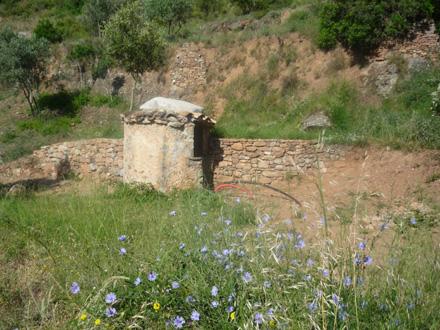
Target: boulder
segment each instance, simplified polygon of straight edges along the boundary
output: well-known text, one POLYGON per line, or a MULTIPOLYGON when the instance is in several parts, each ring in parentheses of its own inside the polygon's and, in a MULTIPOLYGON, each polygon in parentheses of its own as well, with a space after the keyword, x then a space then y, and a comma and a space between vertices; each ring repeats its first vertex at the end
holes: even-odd
POLYGON ((161 97, 157 97, 152 99, 140 106, 140 109, 163 109, 169 111, 175 111, 182 110, 188 112, 199 113, 203 113, 204 108, 191 103, 185 101, 167 98, 161 97))
POLYGON ((328 116, 324 114, 323 110, 318 112, 314 113, 306 117, 301 125, 301 129, 306 130, 304 129, 311 128, 321 128, 328 127, 332 126, 331 122, 328 116))

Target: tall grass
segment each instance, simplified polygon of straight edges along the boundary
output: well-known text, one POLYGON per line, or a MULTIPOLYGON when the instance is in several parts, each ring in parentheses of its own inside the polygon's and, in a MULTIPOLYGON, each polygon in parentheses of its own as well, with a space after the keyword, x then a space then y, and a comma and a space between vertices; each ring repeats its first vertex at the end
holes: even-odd
POLYGON ((217 132, 226 137, 241 138, 304 139, 318 138, 322 131, 317 129, 301 130, 301 124, 308 115, 322 110, 331 119, 332 127, 326 129, 324 138, 328 142, 360 145, 375 144, 401 149, 412 150, 427 148, 436 149, 440 147, 440 117, 433 107, 436 97, 432 95, 437 91, 440 77, 438 69, 418 73, 407 80, 403 79, 397 85, 394 92, 377 107, 366 104, 355 86, 345 81, 332 83, 326 90, 314 93, 300 101, 295 94, 301 83, 294 72, 291 80, 286 79, 286 87, 279 90, 270 88, 266 82, 267 74, 274 75, 276 60, 268 61, 268 72, 261 72, 253 76, 246 72, 223 89, 223 94, 227 101, 224 112, 217 125, 217 132), (293 88, 289 87, 292 82, 293 88))
MULTIPOLYGON (((3 271, 0 277, 0 318, 6 328, 33 328, 97 329, 108 325, 109 329, 134 328, 162 329, 168 328, 203 329, 337 329, 437 329, 440 325, 438 293, 440 293, 438 245, 431 233, 432 226, 438 227, 438 221, 421 216, 390 218, 368 234, 351 224, 336 237, 326 237, 324 230, 325 219, 279 219, 261 210, 256 210, 242 198, 236 200, 207 191, 185 191, 171 195, 164 195, 144 185, 133 187, 118 185, 111 193, 101 186, 82 194, 42 195, 18 198, 2 198, 1 203, 0 259, 3 271)), ((338 224, 331 221, 329 228, 335 231, 338 224)))

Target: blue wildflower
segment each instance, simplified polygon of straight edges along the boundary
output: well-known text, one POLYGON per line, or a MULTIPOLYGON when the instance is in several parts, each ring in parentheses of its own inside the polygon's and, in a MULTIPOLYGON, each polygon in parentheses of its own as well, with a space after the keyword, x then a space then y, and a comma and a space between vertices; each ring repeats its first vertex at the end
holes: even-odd
POLYGON ((117 312, 115 308, 111 307, 107 309, 106 312, 105 312, 108 317, 111 317, 115 315, 116 313, 117 315, 117 312))
POLYGON ((372 263, 373 259, 370 255, 366 255, 368 256, 364 257, 364 262, 366 265, 370 265, 372 263))
POLYGON ((232 221, 230 220, 225 220, 225 224, 228 226, 231 225, 232 221))
POLYGON ((186 323, 183 317, 179 316, 176 317, 172 320, 174 324, 174 326, 178 329, 182 328, 184 323, 186 323))
POLYGON ((126 239, 126 235, 121 235, 123 236, 118 237, 118 240, 123 241, 126 239))
POLYGON ((296 243, 295 248, 301 248, 301 249, 305 247, 306 247, 306 245, 304 241, 303 240, 299 240, 297 244, 296 243))
POLYGON ((174 289, 178 289, 179 287, 179 283, 176 281, 175 280, 172 284, 172 288, 174 289))
POLYGON ((266 216, 265 216, 261 219, 265 222, 268 222, 269 220, 270 219, 266 216))
POLYGON ((415 225, 416 223, 416 219, 415 218, 411 218, 410 221, 411 224, 415 225))
POLYGON ((179 247, 180 251, 181 250, 185 247, 185 244, 181 242, 180 244, 181 244, 179 247))
POLYGON ((79 283, 73 282, 73 284, 71 286, 70 290, 71 290, 73 294, 75 294, 79 293, 80 289, 79 285, 77 284, 79 283))
POLYGON ((201 248, 201 252, 203 253, 207 252, 207 247, 205 246, 201 248))
POLYGON ((334 294, 332 294, 332 301, 336 304, 338 304, 340 300, 340 297, 338 295, 334 294))
POLYGON ((320 223, 324 224, 325 223, 325 219, 324 218, 320 218, 319 222, 320 220, 320 223))
POLYGON ((148 276, 148 280, 151 281, 155 281, 157 277, 157 273, 153 271, 154 272, 151 272, 148 276))
POLYGON ((265 287, 270 288, 272 284, 270 283, 272 282, 266 281, 264 283, 265 287))
POLYGON ((295 259, 293 259, 292 262, 292 264, 296 265, 297 263, 298 265, 298 261, 295 259))
POLYGON ((169 214, 169 215, 174 216, 176 215, 176 211, 171 211, 169 214))
POLYGON ((248 282, 252 281, 253 277, 252 276, 249 272, 245 272, 243 276, 242 275, 242 280, 247 283, 248 282))
POLYGON ((200 317, 200 314, 196 311, 194 310, 191 315, 191 320, 195 321, 199 321, 200 317))
POLYGON ((217 308, 219 304, 218 301, 212 301, 211 304, 211 308, 217 308))
POLYGON ((325 269, 323 269, 322 272, 323 276, 327 277, 328 275, 329 277, 329 270, 325 269))
POLYGON ((228 306, 226 310, 228 313, 232 313, 234 311, 234 307, 232 306, 228 306))
POLYGON ((206 212, 202 212, 201 215, 202 216, 206 216, 207 213, 206 212))
POLYGON ((228 249, 224 249, 222 252, 222 253, 224 256, 228 256, 230 252, 228 249))
POLYGON ((358 248, 362 250, 364 250, 366 248, 367 244, 366 242, 359 242, 358 244, 358 248))
POLYGON ((291 220, 287 220, 284 222, 288 225, 292 224, 291 223, 291 220))
POLYGON ((305 280, 309 281, 311 279, 311 275, 310 274, 306 274, 305 279, 305 280))
POLYGON ((107 294, 106 297, 106 303, 112 303, 116 300, 116 296, 115 293, 112 292, 112 293, 107 294))
POLYGON ((238 256, 244 256, 245 254, 245 252, 244 251, 240 251, 238 254, 238 256))
POLYGON ((389 260, 389 264, 392 266, 394 266, 398 264, 398 260, 394 258, 392 258, 389 260))
POLYGON ((347 276, 344 280, 344 284, 347 286, 350 286, 351 285, 351 281, 350 277, 347 276))
POLYGON ((119 252, 120 255, 122 255, 126 254, 126 249, 125 248, 121 248, 119 252))
POLYGON ((218 288, 215 286, 213 286, 211 292, 212 296, 217 296, 218 292, 218 288))
POLYGON ((138 276, 134 283, 137 287, 142 281, 142 278, 141 280, 138 276))
POLYGON ((235 201, 238 203, 240 203, 240 198, 237 198, 235 201))
POLYGON ((313 265, 314 263, 315 262, 311 259, 310 258, 307 262, 307 265, 308 267, 313 265))
POLYGON ((256 324, 261 324, 263 321, 263 317, 261 313, 256 313, 254 316, 254 320, 256 324))

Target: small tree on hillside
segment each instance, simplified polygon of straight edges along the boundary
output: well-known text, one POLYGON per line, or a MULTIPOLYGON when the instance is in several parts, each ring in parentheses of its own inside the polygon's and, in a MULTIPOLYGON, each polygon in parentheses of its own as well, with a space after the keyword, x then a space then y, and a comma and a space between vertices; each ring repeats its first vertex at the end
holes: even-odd
POLYGON ((158 21, 162 23, 167 27, 169 36, 174 35, 180 30, 182 26, 191 15, 193 10, 193 0, 146 0, 147 6, 147 16, 150 21, 158 21), (173 29, 175 31, 172 33, 173 29))
POLYGON ((144 9, 138 0, 123 7, 113 15, 105 26, 103 33, 107 45, 107 53, 114 59, 117 64, 131 74, 134 80, 131 98, 130 110, 133 109, 134 92, 136 85, 141 79, 141 75, 145 72, 157 69, 165 63, 165 44, 158 27, 153 23, 147 21, 143 16, 144 9))
POLYGON ((34 116, 40 114, 39 102, 39 87, 45 76, 46 62, 49 56, 49 50, 46 39, 37 39, 34 37, 30 38, 19 35, 8 26, 0 27, 0 82, 10 85, 16 85, 22 89, 30 107, 31 113, 34 116))
POLYGON ((129 1, 127 0, 89 0, 84 6, 82 10, 81 21, 85 24, 88 29, 101 38, 103 26, 114 13, 123 5, 129 1))
POLYGON ((83 74, 86 70, 87 65, 93 62, 95 58, 96 52, 94 48, 91 44, 78 44, 70 51, 66 58, 76 64, 79 73, 80 79, 80 89, 84 88, 83 87, 83 74))

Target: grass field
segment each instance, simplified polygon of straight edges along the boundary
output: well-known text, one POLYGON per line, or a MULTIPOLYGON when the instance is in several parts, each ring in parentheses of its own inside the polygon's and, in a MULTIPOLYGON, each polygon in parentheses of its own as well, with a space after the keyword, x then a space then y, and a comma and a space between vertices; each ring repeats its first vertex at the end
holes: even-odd
POLYGON ((21 197, 3 197, 0 201, 0 323, 2 329, 238 329, 438 329, 440 325, 440 281, 439 246, 431 231, 438 226, 438 219, 417 214, 406 217, 389 217, 377 228, 366 230, 354 221, 345 224, 321 218, 309 219, 293 215, 290 219, 278 219, 270 212, 241 197, 217 194, 206 190, 187 190, 169 195, 162 194, 145 185, 133 186, 116 185, 112 189, 102 186, 91 186, 86 189, 59 194, 31 193, 21 197), (332 228, 339 228, 339 236, 326 235, 327 224, 332 228))

